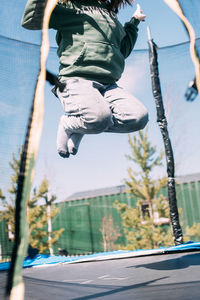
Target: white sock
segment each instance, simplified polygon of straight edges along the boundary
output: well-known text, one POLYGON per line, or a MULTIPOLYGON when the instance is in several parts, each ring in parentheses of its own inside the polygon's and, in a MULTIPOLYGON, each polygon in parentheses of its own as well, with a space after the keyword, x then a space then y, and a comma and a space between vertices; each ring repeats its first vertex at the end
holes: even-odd
POLYGON ((71 134, 72 133, 67 132, 64 127, 63 122, 63 116, 62 116, 59 123, 57 135, 57 150, 60 156, 64 158, 66 158, 70 156, 68 149, 68 141, 71 134))
POLYGON ((79 145, 83 137, 83 134, 76 133, 72 133, 69 138, 67 144, 68 152, 73 155, 75 155, 78 151, 79 145))

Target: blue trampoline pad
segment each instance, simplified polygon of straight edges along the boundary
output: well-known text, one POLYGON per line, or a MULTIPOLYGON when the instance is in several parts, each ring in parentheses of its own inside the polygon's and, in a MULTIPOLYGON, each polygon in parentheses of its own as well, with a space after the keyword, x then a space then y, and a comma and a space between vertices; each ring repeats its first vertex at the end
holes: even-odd
MULTIPOLYGON (((46 299, 50 300, 65 299, 78 299, 82 300, 87 299, 107 299, 111 300, 132 299, 142 300, 165 299, 199 299, 200 282, 199 278, 200 270, 200 253, 199 251, 200 243, 190 243, 174 247, 149 250, 127 251, 117 251, 106 253, 101 253, 90 255, 83 257, 57 257, 57 263, 55 257, 38 257, 35 259, 47 259, 46 263, 41 264, 36 267, 29 267, 24 268, 23 273, 25 285, 25 300, 41 300, 46 299)), ((3 292, 6 280, 6 270, 0 273, 0 296, 3 296, 3 292)))

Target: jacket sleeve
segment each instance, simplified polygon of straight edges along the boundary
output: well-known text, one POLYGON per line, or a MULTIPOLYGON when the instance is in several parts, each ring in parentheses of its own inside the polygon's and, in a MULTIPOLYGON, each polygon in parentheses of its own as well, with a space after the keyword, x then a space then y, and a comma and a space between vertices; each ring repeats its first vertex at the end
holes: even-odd
POLYGON ((28 0, 27 4, 26 4, 23 16, 21 22, 21 24, 24 28, 32 30, 38 30, 42 28, 42 24, 44 12, 47 0, 28 0))
POLYGON ((132 18, 130 21, 130 22, 125 23, 124 27, 126 34, 124 38, 123 38, 121 42, 121 46, 120 50, 121 52, 124 56, 126 58, 128 57, 133 49, 137 39, 138 33, 138 27, 137 27, 140 22, 139 20, 133 17, 132 18))

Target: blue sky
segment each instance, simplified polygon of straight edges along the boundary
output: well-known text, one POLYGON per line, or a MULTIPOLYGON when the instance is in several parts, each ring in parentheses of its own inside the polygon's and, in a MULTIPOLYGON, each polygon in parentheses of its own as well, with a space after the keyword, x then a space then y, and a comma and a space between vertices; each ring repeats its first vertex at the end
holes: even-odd
MULTIPOLYGON (((51 88, 47 82, 45 89, 45 110, 44 127, 36 167, 34 185, 38 185, 45 176, 50 179, 51 191, 57 195, 60 202, 75 192, 123 184, 127 174, 127 168, 131 166, 125 155, 130 153, 130 148, 128 144, 128 138, 126 134, 105 134, 85 136, 81 144, 79 153, 69 159, 63 159, 58 156, 56 150, 56 136, 58 121, 63 112, 58 100, 51 93, 51 88)), ((199 98, 193 103, 187 103, 184 99, 184 92, 188 82, 194 76, 194 71, 187 47, 164 49, 159 53, 161 81, 166 107, 166 111, 169 116, 169 128, 174 150, 178 175, 199 172, 200 160, 198 154, 200 145, 198 129, 200 124, 199 118, 200 104, 199 98)), ((139 29, 139 34, 135 49, 127 61, 125 71, 119 84, 132 93, 146 105, 150 114, 149 129, 149 136, 152 142, 159 150, 163 148, 162 138, 156 120, 155 104, 152 95, 147 51, 136 51, 140 49, 148 49, 146 26, 150 26, 153 39, 159 47, 168 46, 187 41, 188 37, 179 19, 162 0, 142 0, 137 2, 147 16, 146 21, 141 23, 139 29)), ((39 44, 40 40, 40 32, 23 30, 20 25, 20 21, 25 1, 19 0, 18 5, 14 6, 16 18, 15 23, 10 25, 8 10, 1 10, 0 14, 6 19, 9 26, 0 29, 0 34, 16 39, 39 44)), ((136 3, 132 8, 128 7, 120 11, 119 18, 122 24, 129 20, 136 8, 136 3)), ((48 67, 57 73, 58 63, 54 48, 49 54, 48 67)), ((154 177, 165 174, 165 169, 154 171, 154 177)), ((55 46, 54 34, 51 29, 50 34, 51 46, 55 46)))
POLYGON ((120 21, 123 23, 131 17, 135 9, 137 3, 139 3, 141 8, 146 16, 146 21, 140 24, 139 34, 137 42, 136 47, 140 49, 147 48, 147 36, 146 27, 149 26, 151 30, 153 37, 160 47, 171 45, 188 40, 186 33, 179 19, 171 9, 161 0, 139 0, 141 1, 136 1, 132 8, 128 7, 120 11, 119 16, 120 21))

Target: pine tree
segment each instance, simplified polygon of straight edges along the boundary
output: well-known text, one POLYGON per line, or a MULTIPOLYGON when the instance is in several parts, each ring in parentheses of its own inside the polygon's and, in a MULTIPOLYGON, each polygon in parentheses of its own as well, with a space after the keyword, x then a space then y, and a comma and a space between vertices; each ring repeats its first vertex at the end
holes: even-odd
POLYGON ((111 251, 116 250, 117 247, 116 247, 115 243, 117 240, 121 235, 119 228, 115 228, 113 220, 113 217, 110 215, 106 217, 103 217, 102 222, 102 227, 100 230, 102 234, 103 243, 104 251, 111 251))
POLYGON ((3 209, 0 213, 0 218, 1 220, 5 220, 7 223, 9 238, 12 242, 14 240, 15 224, 15 198, 17 190, 17 182, 19 169, 20 163, 21 149, 18 149, 18 155, 17 153, 18 159, 13 153, 12 155, 12 159, 9 163, 13 173, 12 174, 10 178, 10 187, 8 190, 10 197, 9 199, 6 199, 5 195, 4 197, 1 190, 1 193, 3 197, 0 197, 1 203, 3 209))
POLYGON ((152 175, 151 174, 154 168, 162 166, 162 162, 164 154, 163 152, 157 154, 156 147, 151 145, 150 141, 148 141, 148 128, 143 131, 139 131, 138 135, 134 135, 132 139, 130 135, 129 136, 128 141, 131 148, 131 155, 127 155, 128 159, 136 164, 140 168, 139 172, 134 172, 132 168, 128 168, 129 180, 126 180, 126 183, 129 188, 130 193, 131 193, 139 199, 142 200, 147 201, 149 208, 148 207, 150 217, 152 220, 153 216, 153 200, 162 187, 166 185, 166 177, 156 180, 152 179, 152 175))
POLYGON ((34 195, 31 201, 31 207, 29 203, 29 211, 28 216, 30 232, 30 245, 34 248, 38 248, 41 253, 49 251, 52 256, 53 253, 53 246, 58 240, 64 230, 63 228, 56 230, 52 231, 52 220, 59 212, 59 210, 54 204, 56 197, 55 195, 50 195, 49 188, 49 182, 47 178, 44 178, 38 190, 34 189, 34 195), (39 206, 35 204, 42 199, 44 200, 45 204, 39 206))
POLYGON ((0 188, 0 199, 3 201, 5 199, 5 195, 4 197, 2 190, 0 188))
POLYGON ((163 226, 163 224, 155 224, 153 219, 146 215, 143 216, 141 213, 141 207, 138 202, 135 208, 129 206, 123 203, 115 202, 114 206, 120 214, 122 219, 122 225, 127 241, 127 246, 120 246, 121 249, 126 249, 130 250, 137 249, 150 249, 157 248, 161 246, 169 246, 173 244, 173 240, 171 230, 167 227, 163 226))
POLYGON ((168 226, 163 226, 163 224, 169 224, 169 209, 167 200, 163 195, 157 196, 162 187, 166 186, 167 181, 165 177, 160 178, 156 180, 152 178, 152 172, 155 167, 162 167, 163 152, 157 153, 156 147, 151 145, 150 141, 148 140, 147 127, 145 131, 140 131, 132 137, 129 135, 128 141, 131 148, 131 154, 126 157, 140 170, 137 172, 130 168, 128 170, 129 179, 125 181, 128 188, 129 193, 137 198, 137 203, 135 208, 132 208, 122 203, 116 202, 115 207, 121 215, 122 223, 127 240, 128 245, 124 248, 131 249, 140 249, 155 248, 159 246, 166 246, 172 244, 173 242, 171 231, 168 226))
POLYGON ((185 241, 199 241, 200 239, 200 223, 194 223, 191 227, 187 226, 186 225, 185 241))
MULTIPOLYGON (((29 231, 30 231, 29 242, 32 247, 39 249, 39 253, 49 252, 53 254, 52 246, 56 243, 62 233, 64 229, 60 229, 55 231, 49 230, 48 232, 47 223, 51 224, 51 220, 59 213, 59 209, 53 204, 56 199, 56 195, 50 195, 49 188, 49 181, 45 178, 40 185, 38 192, 36 188, 33 191, 33 195, 28 201, 27 211, 28 215, 29 231), (41 199, 45 200, 45 205, 38 205, 41 199), (48 206, 48 212, 46 211, 48 206), (49 205, 50 207, 50 213, 49 210, 49 205)), ((9 164, 12 170, 12 174, 10 180, 11 184, 8 192, 11 197, 7 200, 0 188, 0 199, 1 205, 3 209, 0 213, 0 219, 6 221, 8 229, 9 237, 12 241, 14 239, 15 225, 15 200, 17 189, 17 184, 19 169, 21 151, 19 148, 17 158, 13 153, 11 162, 9 164)))

